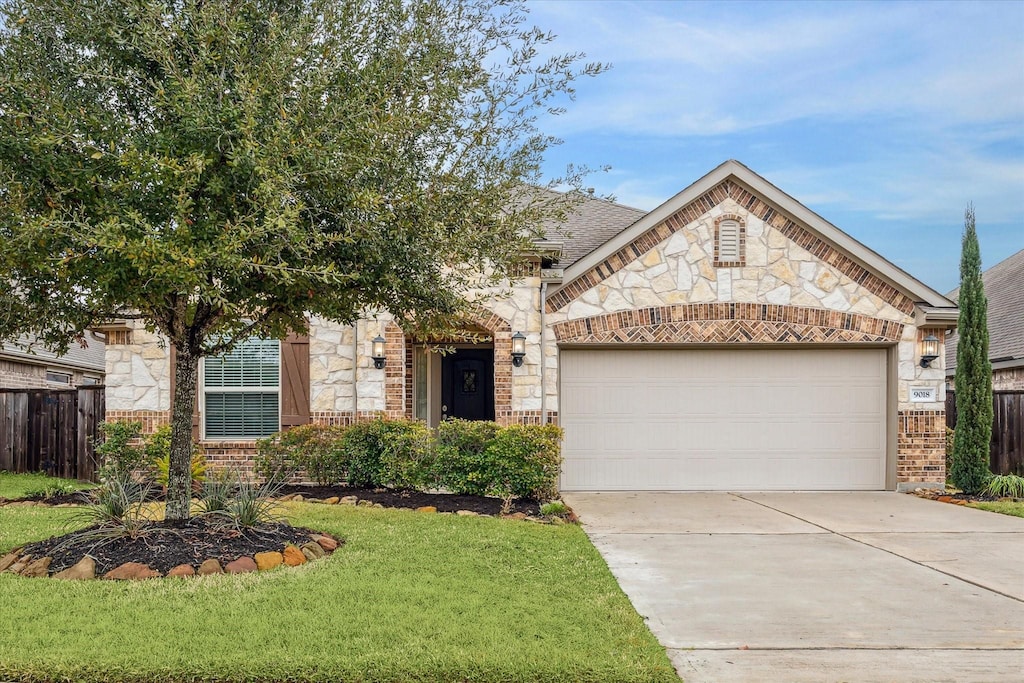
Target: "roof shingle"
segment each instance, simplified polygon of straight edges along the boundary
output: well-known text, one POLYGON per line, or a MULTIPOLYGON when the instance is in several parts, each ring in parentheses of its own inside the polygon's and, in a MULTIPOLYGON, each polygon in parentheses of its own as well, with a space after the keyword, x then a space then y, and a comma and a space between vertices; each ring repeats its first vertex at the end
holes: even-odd
MULTIPOLYGON (((1002 361, 1014 359, 1024 359, 1024 248, 1017 253, 983 272, 982 276, 985 294, 988 300, 987 323, 990 339, 989 356, 992 361, 1002 361)), ((956 363, 956 350, 958 335, 954 332, 947 337, 946 350, 946 376, 954 374, 956 363)), ((958 300, 959 291, 957 287, 946 296, 954 301, 958 300)))

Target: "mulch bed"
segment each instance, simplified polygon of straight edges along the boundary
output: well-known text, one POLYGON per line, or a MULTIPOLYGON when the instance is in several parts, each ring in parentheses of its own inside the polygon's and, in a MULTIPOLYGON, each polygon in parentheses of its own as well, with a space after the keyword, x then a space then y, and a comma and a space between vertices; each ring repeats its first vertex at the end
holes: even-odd
MULTIPOLYGON (((344 486, 329 486, 289 485, 282 488, 278 495, 282 496, 299 494, 306 498, 326 499, 332 497, 356 496, 361 500, 366 500, 393 508, 408 508, 412 509, 429 506, 435 507, 438 512, 455 512, 461 510, 467 510, 483 515, 498 515, 501 511, 502 503, 500 499, 491 497, 440 493, 427 493, 414 491, 373 488, 359 488, 344 486)), ((520 499, 513 502, 511 513, 522 513, 535 517, 540 516, 540 502, 528 499, 520 499)))
POLYGON ((249 528, 225 528, 223 524, 196 516, 183 524, 179 522, 149 522, 137 537, 100 538, 95 535, 95 527, 25 545, 21 552, 36 557, 51 556, 50 574, 71 567, 85 555, 91 556, 96 562, 96 574, 101 575, 126 562, 141 562, 165 574, 174 567, 183 564, 198 565, 208 559, 217 559, 223 565, 242 556, 253 556, 259 552, 281 551, 286 544, 300 546, 308 542, 315 531, 282 523, 271 523, 249 528))
MULTIPOLYGON (((339 485, 322 487, 314 485, 288 485, 281 488, 277 495, 282 496, 299 494, 305 498, 326 499, 332 497, 356 496, 361 500, 367 500, 387 507, 416 509, 420 507, 433 506, 440 512, 472 511, 482 515, 499 515, 503 502, 497 498, 482 496, 446 494, 376 488, 361 488, 339 485)), ((9 500, 0 498, 0 504, 17 501, 30 501, 48 505, 71 504, 82 504, 86 501, 84 495, 80 492, 47 497, 37 496, 9 500)), ((529 499, 514 500, 511 513, 523 513, 532 517, 540 517, 540 502, 529 499)), ((146 500, 163 501, 164 495, 159 489, 153 488, 146 500)))

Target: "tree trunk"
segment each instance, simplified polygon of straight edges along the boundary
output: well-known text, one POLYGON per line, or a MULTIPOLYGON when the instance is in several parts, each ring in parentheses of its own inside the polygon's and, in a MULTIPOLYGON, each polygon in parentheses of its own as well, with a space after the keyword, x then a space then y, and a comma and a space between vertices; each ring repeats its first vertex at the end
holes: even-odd
POLYGON ((193 449, 192 430, 192 420, 196 397, 199 355, 191 348, 176 347, 175 388, 172 407, 170 459, 169 465, 166 502, 166 520, 187 520, 190 515, 191 481, 191 461, 193 449))

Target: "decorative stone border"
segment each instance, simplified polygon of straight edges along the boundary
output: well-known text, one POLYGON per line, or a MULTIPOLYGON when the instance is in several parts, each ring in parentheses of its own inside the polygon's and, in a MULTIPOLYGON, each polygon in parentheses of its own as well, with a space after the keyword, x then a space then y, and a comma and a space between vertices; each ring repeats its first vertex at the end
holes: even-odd
MULTIPOLYGON (((326 534, 312 534, 309 541, 301 546, 287 545, 280 551, 259 552, 252 556, 241 556, 223 566, 217 559, 207 559, 197 567, 187 564, 178 565, 167 572, 166 577, 187 577, 220 574, 240 574, 273 569, 283 565, 293 567, 323 558, 334 552, 340 545, 338 540, 326 534)), ((17 549, 0 558, 0 573, 10 573, 29 578, 39 578, 48 577, 65 580, 91 580, 97 578, 95 560, 87 554, 72 567, 50 575, 51 557, 35 558, 17 549)), ((165 577, 162 573, 142 563, 136 562, 126 562, 107 572, 100 578, 110 580, 139 580, 165 577)))

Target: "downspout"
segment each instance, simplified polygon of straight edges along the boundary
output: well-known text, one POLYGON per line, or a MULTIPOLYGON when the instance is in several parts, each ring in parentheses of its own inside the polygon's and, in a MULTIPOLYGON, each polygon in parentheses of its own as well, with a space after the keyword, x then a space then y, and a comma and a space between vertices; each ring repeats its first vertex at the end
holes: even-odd
POLYGON ((545 426, 548 422, 546 380, 546 300, 547 283, 542 276, 540 287, 540 321, 541 373, 541 424, 545 426))

